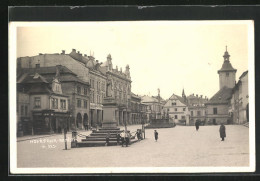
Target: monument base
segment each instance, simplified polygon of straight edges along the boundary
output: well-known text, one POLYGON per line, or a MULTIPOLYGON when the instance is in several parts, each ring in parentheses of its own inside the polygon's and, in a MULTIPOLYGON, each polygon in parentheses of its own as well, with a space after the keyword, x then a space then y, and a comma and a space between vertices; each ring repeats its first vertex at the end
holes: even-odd
POLYGON ((109 122, 105 121, 107 122, 103 122, 102 124, 102 128, 116 128, 117 126, 117 122, 113 121, 109 122))

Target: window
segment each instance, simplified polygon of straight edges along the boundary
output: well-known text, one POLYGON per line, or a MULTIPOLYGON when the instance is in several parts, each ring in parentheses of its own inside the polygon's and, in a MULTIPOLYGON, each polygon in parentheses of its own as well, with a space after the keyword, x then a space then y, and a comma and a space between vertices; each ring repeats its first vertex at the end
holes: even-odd
POLYGON ((80 108, 81 106, 81 100, 79 99, 77 99, 77 107, 80 108))
POLYGON ((173 101, 172 106, 177 104, 175 103, 177 102, 174 102, 173 101))
POLYGON ((68 99, 68 107, 69 109, 71 105, 70 104, 70 99, 68 99))
POLYGON ((181 119, 184 120, 185 120, 185 116, 181 116, 181 119))
POLYGON ((175 115, 175 119, 178 119, 178 115, 175 115))
POLYGON ((201 116, 201 111, 197 111, 197 115, 200 116, 201 116))
POLYGON ((187 110, 185 109, 187 108, 183 108, 183 111, 187 110))
POLYGON ((177 111, 177 108, 175 108, 175 111, 177 111))
POLYGON ((229 77, 229 73, 227 71, 226 76, 227 77, 229 77))
POLYGON ((26 117, 28 112, 28 107, 26 105, 25 107, 25 111, 24 109, 25 115, 26 117))
POLYGON ((35 64, 35 67, 38 68, 40 67, 40 64, 35 64))
POLYGON ((77 94, 81 94, 81 87, 79 86, 77 86, 77 94))
POLYGON ((41 106, 41 98, 39 97, 35 97, 34 100, 34 108, 40 108, 41 106))
POLYGON ((193 116, 193 111, 191 111, 191 116, 193 116))
POLYGON ((213 108, 213 114, 217 114, 217 108, 213 108))
POLYGON ((22 104, 21 109, 21 115, 24 115, 24 106, 22 104))
POLYGON ((84 88, 84 95, 87 95, 87 88, 84 88))
POLYGON ((60 108, 62 109, 66 109, 66 100, 61 99, 60 102, 60 108))
POLYGON ((54 109, 58 109, 58 99, 56 98, 52 98, 52 108, 54 109))
POLYGON ((90 79, 90 86, 92 89, 92 79, 90 79))
POLYGON ((84 108, 87 108, 87 102, 88 101, 84 100, 84 108))

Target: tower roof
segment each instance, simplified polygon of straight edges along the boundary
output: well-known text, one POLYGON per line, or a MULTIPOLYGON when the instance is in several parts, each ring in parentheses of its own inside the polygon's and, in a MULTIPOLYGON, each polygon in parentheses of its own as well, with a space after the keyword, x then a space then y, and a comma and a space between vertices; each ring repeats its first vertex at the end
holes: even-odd
POLYGON ((224 61, 222 65, 222 67, 219 71, 218 69, 218 73, 223 72, 236 72, 237 70, 238 69, 234 69, 231 64, 229 60, 230 55, 229 54, 227 50, 227 46, 226 45, 226 50, 223 56, 224 57, 224 61))

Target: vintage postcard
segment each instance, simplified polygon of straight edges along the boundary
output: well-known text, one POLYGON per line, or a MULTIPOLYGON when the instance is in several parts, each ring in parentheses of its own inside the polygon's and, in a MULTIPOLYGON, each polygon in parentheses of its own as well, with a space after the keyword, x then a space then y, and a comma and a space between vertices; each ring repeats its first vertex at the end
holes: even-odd
POLYGON ((83 173, 87 174, 106 173, 206 173, 229 172, 255 172, 255 113, 254 56, 254 21, 250 20, 223 21, 118 21, 74 22, 9 22, 9 106, 10 170, 11 174, 83 173))

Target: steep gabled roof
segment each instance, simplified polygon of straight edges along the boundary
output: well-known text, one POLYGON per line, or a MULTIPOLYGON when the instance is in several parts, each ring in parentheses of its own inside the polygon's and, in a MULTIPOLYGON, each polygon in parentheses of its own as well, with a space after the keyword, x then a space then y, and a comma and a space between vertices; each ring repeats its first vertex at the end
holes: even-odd
POLYGON ((206 104, 224 104, 229 102, 227 101, 231 98, 232 94, 232 88, 228 88, 225 86, 217 92, 206 104))

